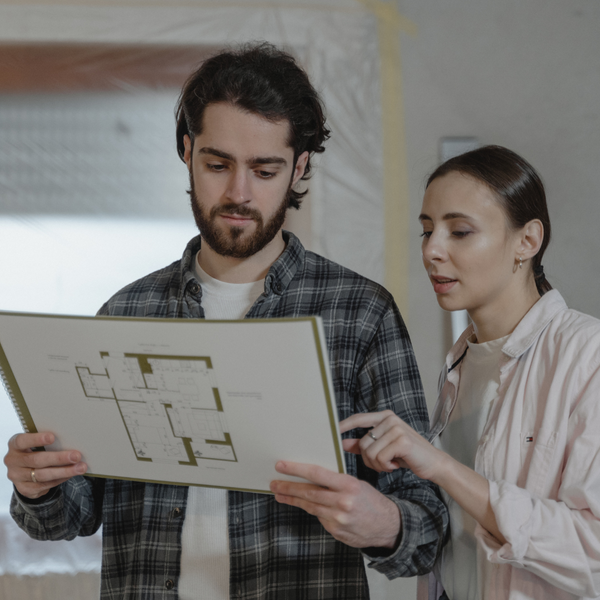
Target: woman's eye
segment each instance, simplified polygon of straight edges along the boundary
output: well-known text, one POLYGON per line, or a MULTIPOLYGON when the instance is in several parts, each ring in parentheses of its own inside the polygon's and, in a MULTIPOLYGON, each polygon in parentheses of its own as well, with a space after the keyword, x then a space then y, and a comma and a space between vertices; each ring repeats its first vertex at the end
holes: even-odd
POLYGON ((431 236, 432 232, 430 231, 423 231, 420 235, 420 237, 427 238, 429 238, 431 236))
POLYGON ((470 231, 455 231, 451 233, 454 237, 463 238, 467 236, 467 235, 471 233, 470 231))

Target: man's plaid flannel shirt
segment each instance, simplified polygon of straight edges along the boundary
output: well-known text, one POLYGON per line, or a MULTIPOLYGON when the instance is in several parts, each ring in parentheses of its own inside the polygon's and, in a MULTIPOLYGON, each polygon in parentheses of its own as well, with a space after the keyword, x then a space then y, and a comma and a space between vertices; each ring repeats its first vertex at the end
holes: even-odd
MULTIPOLYGON (((287 247, 266 276, 264 293, 251 308, 246 318, 261 318, 320 315, 324 322, 333 382, 340 420, 358 412, 392 410, 422 434, 428 432, 428 417, 420 380, 409 337, 393 298, 380 286, 305 249, 294 235, 284 232, 287 247)), ((181 534, 185 512, 188 487, 106 479, 75 477, 38 501, 28 502, 14 494, 11 509, 14 519, 32 538, 47 540, 69 539, 92 534, 103 524, 101 599, 176 600, 181 554, 181 534)), ((369 596, 361 551, 338 542, 324 530, 316 518, 299 509, 275 503, 273 496, 229 491, 230 595, 245 600, 304 600, 363 599, 369 596)), ((361 459, 347 453, 347 472, 369 482, 396 503, 403 519, 400 545, 392 553, 375 548, 363 550, 371 566, 390 578, 424 573, 431 569, 445 537, 448 514, 433 485, 402 469, 381 476, 364 466, 361 459)), ((200 287, 189 267, 200 245, 199 235, 188 244, 182 259, 123 288, 100 309, 99 314, 134 317, 203 318, 200 287)))

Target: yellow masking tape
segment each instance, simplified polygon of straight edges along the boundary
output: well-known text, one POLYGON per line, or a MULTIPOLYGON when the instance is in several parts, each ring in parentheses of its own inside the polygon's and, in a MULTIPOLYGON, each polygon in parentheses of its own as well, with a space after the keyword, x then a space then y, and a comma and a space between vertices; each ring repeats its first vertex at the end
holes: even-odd
POLYGON ((377 16, 377 18, 393 26, 399 30, 405 31, 412 35, 416 35, 417 31, 416 25, 411 21, 400 14, 397 10, 395 1, 385 2, 381 0, 356 0, 367 8, 377 16))
POLYGON ((408 292, 410 240, 409 231, 409 198, 404 116, 399 38, 399 28, 416 35, 416 26, 397 12, 395 3, 378 0, 357 0, 378 17, 378 26, 381 72, 384 179, 385 259, 385 284, 396 300, 404 319, 408 321, 408 292))

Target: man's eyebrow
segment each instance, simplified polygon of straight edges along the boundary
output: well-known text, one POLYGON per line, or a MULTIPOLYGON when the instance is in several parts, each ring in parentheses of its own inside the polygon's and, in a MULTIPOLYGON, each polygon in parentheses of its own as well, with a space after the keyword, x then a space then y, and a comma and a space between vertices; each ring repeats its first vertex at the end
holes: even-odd
MULTIPOLYGON (((469 215, 463 213, 457 212, 452 212, 444 215, 442 219, 446 221, 449 220, 462 218, 463 219, 472 219, 469 215)), ((426 214, 422 213, 419 217, 419 221, 423 221, 425 220, 430 221, 434 220, 426 214)))
POLYGON ((198 154, 207 154, 212 155, 228 160, 235 162, 234 157, 228 153, 211 147, 203 147, 198 150, 198 154))
POLYGON ((250 165, 278 164, 285 166, 287 165, 287 161, 283 157, 275 156, 269 157, 253 157, 246 162, 250 165))
MULTIPOLYGON (((277 156, 268 156, 266 157, 253 157, 247 160, 247 165, 255 165, 278 164, 285 166, 287 165, 287 161, 283 157, 277 156)), ((201 147, 198 152, 201 154, 209 154, 232 162, 236 162, 235 158, 229 153, 210 147, 201 147)))

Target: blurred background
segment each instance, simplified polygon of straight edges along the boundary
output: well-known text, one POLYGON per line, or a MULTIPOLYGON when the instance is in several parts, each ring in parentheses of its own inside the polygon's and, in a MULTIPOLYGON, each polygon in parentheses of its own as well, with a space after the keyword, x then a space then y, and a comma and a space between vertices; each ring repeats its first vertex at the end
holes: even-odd
MULTIPOLYGON (((537 168, 546 183, 554 236, 544 261, 548 278, 572 307, 600 318, 600 241, 596 231, 600 220, 600 4, 595 0, 445 0, 319 0, 230 1, 174 0, 57 0, 0 2, 0 310, 92 315, 121 286, 179 258, 196 229, 189 208, 187 171, 176 155, 173 111, 183 80, 204 57, 225 45, 262 38, 285 47, 300 59, 325 99, 332 137, 310 183, 310 193, 300 211, 291 213, 288 224, 307 247, 390 287, 409 327, 430 407, 435 401, 437 376, 452 339, 452 317, 440 310, 421 264, 418 217, 425 178, 445 153, 464 144, 502 144, 521 154, 537 168)), ((0 598, 94 598, 97 594, 100 542, 97 536, 68 543, 34 543, 19 532, 7 514, 12 485, 0 479, 0 598)), ((415 580, 387 582, 381 575, 371 573, 373 599, 415 598, 415 580)), ((21 429, 9 400, 0 392, 0 443, 21 429)))

